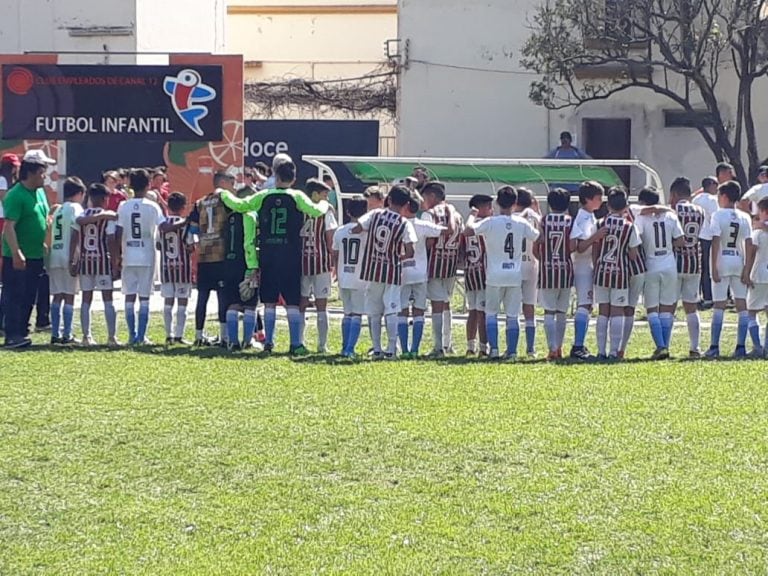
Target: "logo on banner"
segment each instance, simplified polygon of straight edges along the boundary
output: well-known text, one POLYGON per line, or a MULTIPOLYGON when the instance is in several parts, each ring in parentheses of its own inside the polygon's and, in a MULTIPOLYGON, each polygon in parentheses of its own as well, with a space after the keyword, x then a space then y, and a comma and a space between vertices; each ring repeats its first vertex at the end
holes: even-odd
POLYGON ((34 76, 28 69, 17 67, 7 76, 7 85, 9 90, 14 94, 23 96, 29 93, 34 84, 34 76))
POLYGON ((203 131, 200 126, 200 121, 208 115, 208 107, 199 103, 215 100, 217 94, 214 88, 203 83, 200 75, 197 71, 190 69, 184 69, 176 77, 168 76, 164 77, 163 86, 164 92, 170 97, 175 111, 184 124, 199 136, 203 136, 203 131))

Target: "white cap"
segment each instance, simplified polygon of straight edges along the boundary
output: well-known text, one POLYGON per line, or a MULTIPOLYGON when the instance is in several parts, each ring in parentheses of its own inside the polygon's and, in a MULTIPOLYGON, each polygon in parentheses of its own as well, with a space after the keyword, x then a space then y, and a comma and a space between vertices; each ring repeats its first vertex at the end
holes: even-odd
POLYGON ((27 162, 40 165, 55 165, 56 161, 48 156, 41 150, 28 150, 23 157, 23 162, 27 162))
POLYGON ((280 153, 275 155, 273 159, 272 166, 273 170, 277 168, 278 166, 289 163, 293 163, 292 158, 288 154, 280 153))

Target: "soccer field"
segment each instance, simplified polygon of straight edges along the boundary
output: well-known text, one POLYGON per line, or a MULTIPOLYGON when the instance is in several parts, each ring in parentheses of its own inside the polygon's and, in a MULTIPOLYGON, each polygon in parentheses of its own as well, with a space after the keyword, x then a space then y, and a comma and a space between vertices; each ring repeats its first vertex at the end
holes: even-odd
MULTIPOLYGON (((294 361, 280 355, 266 361, 250 354, 230 356, 217 350, 157 349, 129 351, 45 349, 21 353, 0 353, 0 574, 521 574, 763 574, 768 568, 768 461, 766 371, 763 361, 634 362, 606 365, 495 364, 454 358, 439 362, 339 363, 333 358, 315 357, 294 361)), ((631 347, 636 353, 653 350, 645 326, 639 325, 631 347)), ((687 349, 685 327, 676 329, 674 353, 682 357, 687 349)))

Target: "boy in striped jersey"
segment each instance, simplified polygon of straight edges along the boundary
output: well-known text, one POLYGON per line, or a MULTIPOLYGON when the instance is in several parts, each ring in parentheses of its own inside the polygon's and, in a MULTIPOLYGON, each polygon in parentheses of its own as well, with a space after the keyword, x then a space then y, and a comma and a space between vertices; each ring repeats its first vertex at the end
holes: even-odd
MULTIPOLYGON (((628 304, 625 308, 623 336, 619 350, 618 357, 623 360, 633 331, 635 319, 635 312, 638 305, 645 286, 645 278, 647 270, 646 261, 646 256, 642 244, 638 248, 638 256, 635 260, 629 259, 629 268, 630 272, 629 287, 628 304)), ((640 205, 631 205, 625 213, 625 216, 634 222, 644 210, 640 205)))
POLYGON ((637 249, 641 243, 634 225, 624 214, 627 208, 627 195, 623 189, 618 187, 610 189, 607 200, 609 213, 599 226, 606 233, 601 241, 594 246, 593 253, 595 260, 595 299, 599 307, 599 315, 597 325, 598 359, 617 359, 623 337, 624 317, 629 295, 629 261, 637 258, 637 249), (610 331, 610 356, 606 351, 610 331))
POLYGON ((121 346, 116 337, 116 312, 113 301, 113 279, 119 277, 119 269, 113 267, 116 252, 115 237, 116 214, 105 210, 109 196, 109 190, 102 184, 92 184, 88 191, 89 202, 91 207, 84 212, 73 229, 71 248, 79 246, 79 255, 71 254, 71 273, 79 273, 79 281, 82 292, 81 323, 84 345, 95 345, 91 330, 91 308, 94 290, 101 290, 104 305, 108 336, 108 346, 113 347, 121 346))
POLYGON ((452 323, 451 302, 457 274, 461 233, 463 232, 464 224, 462 217, 456 208, 445 201, 445 185, 436 181, 426 182, 421 191, 426 210, 421 218, 431 223, 448 228, 449 234, 441 236, 428 244, 429 261, 428 266, 428 281, 427 290, 432 309, 434 349, 431 356, 440 357, 447 352, 452 353, 452 323))
MULTIPOLYGON (((475 235, 471 236, 463 235, 462 240, 463 244, 462 248, 465 258, 465 287, 468 310, 467 329, 467 356, 487 356, 489 352, 485 318, 486 266, 486 252, 485 243, 482 237, 475 235), (480 344, 478 351, 478 335, 480 344)), ((475 223, 493 216, 493 198, 488 195, 479 194, 472 197, 469 203, 471 213, 467 221, 466 228, 472 227, 475 223)))
MULTIPOLYGON (((164 321, 166 333, 166 344, 171 345, 175 343, 187 344, 183 339, 187 316, 187 306, 192 289, 191 254, 192 244, 185 243, 184 239, 188 237, 186 228, 181 228, 160 234, 161 264, 161 295, 164 299, 164 321), (173 308, 177 301, 175 332, 173 325, 173 308)), ((179 192, 173 192, 168 198, 168 221, 174 224, 178 224, 184 221, 183 213, 187 203, 185 195, 179 192)))
POLYGON ((676 212, 684 235, 684 244, 675 250, 677 260, 678 282, 678 299, 682 302, 686 315, 690 343, 689 354, 690 358, 699 358, 701 354, 699 345, 700 335, 700 319, 698 310, 699 294, 702 266, 701 234, 706 221, 706 215, 704 209, 691 203, 691 183, 687 178, 681 177, 674 180, 670 187, 670 201, 676 212))
MULTIPOLYGON (((764 225, 768 220, 768 196, 757 201, 757 212, 755 229, 752 234, 752 249, 748 252, 747 269, 750 275, 750 281, 747 301, 750 318, 749 331, 753 345, 752 357, 766 357, 765 350, 768 344, 761 345, 758 316, 760 312, 768 312, 768 231, 764 225)), ((764 343, 768 343, 768 327, 767 325, 764 343)))
POLYGON ((375 359, 392 359, 396 357, 398 329, 398 314, 401 304, 402 262, 414 258, 414 245, 417 239, 413 226, 403 215, 410 200, 410 191, 406 188, 394 186, 388 196, 388 208, 371 211, 361 217, 353 232, 358 234, 364 231, 368 233, 368 241, 362 265, 361 279, 369 283, 367 297, 369 322, 371 329, 375 359), (387 353, 382 353, 381 340, 382 317, 385 318, 388 337, 387 353))
POLYGON ((571 254, 576 242, 571 240, 573 219, 568 213, 570 202, 570 192, 561 188, 557 188, 549 192, 547 199, 550 212, 541 220, 541 234, 535 247, 540 262, 539 275, 539 294, 541 304, 545 311, 544 328, 548 346, 548 360, 562 359, 562 349, 566 327, 566 315, 570 300, 573 283, 573 266, 571 254))
MULTIPOLYGON (((536 358, 535 345, 536 324, 535 313, 535 308, 537 301, 537 291, 539 271, 539 263, 535 256, 533 243, 523 242, 524 253, 523 258, 523 282, 522 286, 523 298, 523 304, 522 308, 525 321, 526 349, 527 357, 536 358)), ((538 211, 538 205, 532 192, 526 188, 518 188, 515 212, 525 219, 535 228, 539 231, 541 220, 541 216, 538 211)))
POLYGON ((71 255, 76 252, 76 248, 71 241, 77 218, 83 213, 82 201, 86 188, 80 178, 68 178, 64 183, 63 190, 64 204, 54 212, 49 231, 50 237, 48 243, 50 249, 48 267, 50 286, 50 293, 53 297, 51 312, 51 344, 63 344, 67 345, 77 343, 73 335, 74 298, 78 290, 77 276, 70 273, 71 255), (62 303, 63 305, 63 333, 61 329, 62 303))
POLYGON ((331 292, 333 261, 332 247, 334 232, 338 226, 333 209, 328 202, 329 187, 318 179, 311 179, 306 182, 306 194, 316 203, 329 206, 323 217, 315 218, 305 215, 304 224, 301 231, 302 251, 301 304, 301 340, 304 345, 304 332, 306 321, 306 312, 310 302, 310 296, 314 295, 317 314, 318 342, 318 353, 328 354, 327 344, 329 325, 329 316, 327 310, 327 303, 331 292))

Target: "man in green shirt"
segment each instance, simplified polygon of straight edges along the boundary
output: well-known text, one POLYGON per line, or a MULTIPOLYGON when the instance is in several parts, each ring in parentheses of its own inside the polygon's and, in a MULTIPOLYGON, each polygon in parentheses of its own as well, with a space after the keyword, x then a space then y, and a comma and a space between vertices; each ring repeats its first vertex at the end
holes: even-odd
POLYGON ((28 336, 28 325, 44 269, 45 241, 49 208, 43 184, 47 167, 56 163, 40 150, 30 150, 25 154, 20 167, 19 182, 9 190, 3 202, 6 221, 4 226, 2 248, 6 313, 5 324, 5 347, 11 349, 27 348, 32 344, 28 336))

